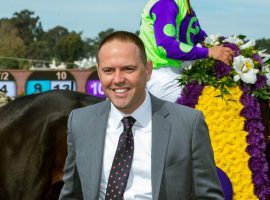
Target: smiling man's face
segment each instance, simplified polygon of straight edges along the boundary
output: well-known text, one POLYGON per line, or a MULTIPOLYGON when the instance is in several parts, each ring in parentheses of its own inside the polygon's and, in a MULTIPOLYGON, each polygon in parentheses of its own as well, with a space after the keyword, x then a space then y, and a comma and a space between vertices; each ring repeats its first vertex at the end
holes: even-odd
POLYGON ((150 62, 144 65, 142 60, 141 60, 139 48, 133 43, 128 41, 112 40, 103 45, 100 50, 98 56, 99 57, 98 72, 101 83, 104 89, 105 93, 110 100, 117 109, 126 114, 130 114, 140 106, 143 102, 146 94, 145 89, 147 82, 150 78, 152 70, 152 66, 150 62))

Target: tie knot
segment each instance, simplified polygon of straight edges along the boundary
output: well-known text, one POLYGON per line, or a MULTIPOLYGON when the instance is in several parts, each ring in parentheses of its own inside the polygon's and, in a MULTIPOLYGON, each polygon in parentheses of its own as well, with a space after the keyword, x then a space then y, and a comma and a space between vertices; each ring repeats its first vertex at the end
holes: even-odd
POLYGON ((124 130, 131 129, 135 122, 136 122, 136 118, 135 120, 132 116, 126 116, 128 117, 123 117, 121 121, 122 121, 124 128, 124 130))

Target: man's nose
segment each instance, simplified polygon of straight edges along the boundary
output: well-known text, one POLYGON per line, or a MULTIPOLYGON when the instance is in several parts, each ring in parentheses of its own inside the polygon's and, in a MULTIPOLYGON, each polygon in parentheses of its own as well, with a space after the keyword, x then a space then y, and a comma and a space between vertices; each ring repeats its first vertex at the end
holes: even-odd
POLYGON ((117 84, 123 83, 125 79, 123 73, 119 71, 116 71, 114 78, 114 83, 117 84))

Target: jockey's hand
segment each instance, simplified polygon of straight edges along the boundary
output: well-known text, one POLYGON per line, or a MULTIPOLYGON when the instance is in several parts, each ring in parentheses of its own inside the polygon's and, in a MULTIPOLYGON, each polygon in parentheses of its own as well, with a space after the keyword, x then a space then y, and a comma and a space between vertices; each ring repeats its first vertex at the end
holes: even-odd
POLYGON ((210 57, 223 62, 228 65, 230 65, 232 61, 233 55, 234 54, 231 48, 227 47, 223 47, 221 44, 221 46, 217 46, 211 47, 209 48, 208 57, 210 57))

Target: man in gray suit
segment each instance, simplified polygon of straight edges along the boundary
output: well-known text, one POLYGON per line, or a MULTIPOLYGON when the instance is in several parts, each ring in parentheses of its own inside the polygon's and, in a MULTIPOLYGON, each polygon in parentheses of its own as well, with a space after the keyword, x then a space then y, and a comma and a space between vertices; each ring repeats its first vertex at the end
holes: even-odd
POLYGON ((143 43, 137 36, 128 32, 120 31, 112 34, 105 38, 101 44, 98 53, 98 72, 101 83, 107 96, 108 100, 98 104, 72 111, 68 121, 68 152, 64 172, 64 185, 59 199, 64 200, 83 199, 87 200, 110 199, 114 200, 127 199, 135 199, 144 200, 148 199, 159 200, 172 200, 207 199, 220 200, 224 199, 217 176, 207 126, 201 112, 190 108, 161 100, 153 96, 146 91, 146 83, 150 78, 152 70, 151 61, 147 61, 143 43))

